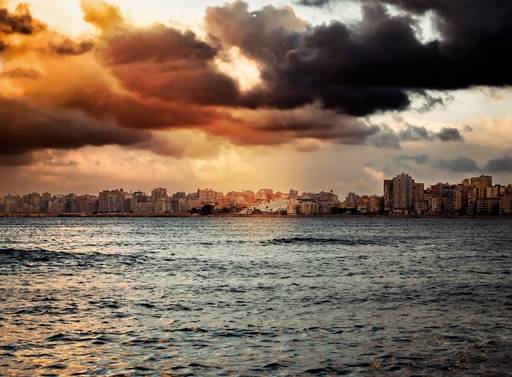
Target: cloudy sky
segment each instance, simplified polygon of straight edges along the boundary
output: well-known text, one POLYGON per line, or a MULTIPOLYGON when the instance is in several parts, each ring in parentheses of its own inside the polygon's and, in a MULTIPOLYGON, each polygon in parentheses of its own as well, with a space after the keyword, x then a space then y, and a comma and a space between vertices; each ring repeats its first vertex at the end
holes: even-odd
POLYGON ((321 0, 224 2, 191 0, 185 2, 149 0, 34 0, 26 2, 0 0, 0 195, 38 192, 94 194, 104 189, 146 190, 161 186, 172 192, 206 187, 224 191, 267 188, 306 191, 334 190, 343 199, 350 190, 360 194, 382 194, 382 180, 406 172, 427 186, 439 182, 457 183, 465 178, 483 174, 493 175, 495 183, 512 184, 512 57, 512 2, 487 0, 444 1, 440 0, 321 0))

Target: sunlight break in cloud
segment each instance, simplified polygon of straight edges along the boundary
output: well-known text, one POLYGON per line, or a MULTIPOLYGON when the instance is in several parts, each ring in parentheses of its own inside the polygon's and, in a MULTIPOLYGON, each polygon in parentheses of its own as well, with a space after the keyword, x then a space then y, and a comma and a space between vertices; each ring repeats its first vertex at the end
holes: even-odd
POLYGON ((384 180, 386 177, 386 175, 382 172, 372 168, 368 166, 365 166, 363 169, 365 173, 375 180, 380 181, 384 180))

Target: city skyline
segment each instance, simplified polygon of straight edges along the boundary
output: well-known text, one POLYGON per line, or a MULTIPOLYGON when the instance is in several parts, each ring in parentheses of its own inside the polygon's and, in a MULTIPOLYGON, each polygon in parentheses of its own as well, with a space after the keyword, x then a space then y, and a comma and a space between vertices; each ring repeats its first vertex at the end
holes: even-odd
MULTIPOLYGON (((135 192, 141 192, 145 194, 162 188, 170 192, 181 192, 190 193, 199 190, 213 190, 220 193, 251 191, 256 192, 264 190, 270 190, 275 193, 286 193, 290 191, 296 191, 300 193, 311 193, 317 191, 327 192, 331 191, 340 196, 345 194, 336 191, 331 188, 325 187, 321 190, 312 190, 302 189, 293 184, 287 189, 276 189, 270 184, 255 189, 254 187, 245 187, 238 189, 233 188, 225 190, 218 189, 214 186, 210 187, 197 187, 191 190, 186 190, 179 187, 168 188, 163 186, 153 187, 149 189, 143 189, 139 187, 130 187, 126 188, 119 185, 106 188, 104 187, 94 191, 88 192, 70 192, 58 191, 53 193, 56 195, 66 195, 70 194, 77 195, 92 195, 96 192, 100 193, 104 191, 115 190, 121 190, 131 194, 135 192)), ((380 186, 380 191, 376 192, 360 192, 354 189, 347 190, 347 195, 353 194, 364 195, 382 195, 385 189, 385 181, 392 180, 394 176, 409 175, 408 173, 403 172, 387 177, 383 177, 380 186)), ((456 185, 461 183, 465 180, 470 179, 469 175, 458 181, 447 181, 435 180, 431 182, 422 182, 426 188, 439 184, 456 185)), ((51 190, 29 190, 24 192, 18 192, 0 193, 0 197, 12 195, 26 195, 30 193, 51 193, 51 190)), ((499 185, 505 187, 512 185, 512 176, 510 182, 496 182, 493 176, 485 174, 480 174, 480 176, 486 176, 491 177, 493 185, 499 185)), ((415 178, 416 182, 420 180, 415 178)))
POLYGON ((512 215, 512 182, 505 185, 493 182, 493 177, 488 175, 466 178, 460 183, 439 182, 425 187, 425 183, 416 181, 408 173, 401 173, 390 179, 385 179, 382 186, 383 190, 382 195, 357 194, 350 191, 342 201, 334 191, 307 192, 291 189, 287 192, 275 191, 271 188, 262 188, 257 191, 248 190, 223 192, 211 188, 199 189, 193 192, 177 191, 171 194, 166 188, 160 187, 152 189, 150 195, 140 190, 104 189, 96 195, 58 194, 32 192, 28 194, 0 196, 0 215, 5 216, 48 216, 66 215, 75 216, 112 214, 135 215, 140 216, 164 214, 199 214, 206 215, 219 214, 223 215, 232 214, 251 215, 255 214, 302 215, 360 214, 367 215, 441 215, 512 215))
POLYGON ((222 192, 272 186, 282 192, 296 186, 315 193, 324 190, 381 194, 383 179, 407 170, 419 182, 461 182, 465 177, 491 174, 497 183, 507 184, 512 181, 512 117, 510 113, 512 73, 507 49, 512 46, 509 18, 512 13, 512 4, 474 0, 470 4, 406 1, 246 1, 191 1, 180 5, 157 1, 78 1, 36 0, 25 2, 2 0, 0 10, 0 195, 28 192, 71 192, 82 194, 101 191, 105 187, 124 187, 148 191, 157 186, 189 192, 201 187, 215 187, 222 192))

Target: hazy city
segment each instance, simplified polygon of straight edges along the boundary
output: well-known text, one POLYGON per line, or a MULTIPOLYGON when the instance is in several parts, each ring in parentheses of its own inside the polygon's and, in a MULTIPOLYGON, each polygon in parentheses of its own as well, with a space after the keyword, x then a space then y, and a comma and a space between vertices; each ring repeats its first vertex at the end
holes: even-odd
POLYGON ((438 183, 425 187, 425 183, 418 183, 405 172, 391 179, 383 180, 383 195, 360 195, 350 191, 342 201, 334 191, 302 192, 293 189, 285 193, 266 188, 256 191, 246 190, 223 193, 210 188, 200 189, 192 193, 178 192, 170 194, 166 188, 154 188, 150 194, 140 191, 126 191, 122 188, 102 191, 97 195, 88 195, 37 193, 0 197, 0 216, 75 216, 115 214, 152 215, 156 214, 195 215, 233 214, 246 215, 326 215, 330 214, 387 215, 512 215, 512 185, 493 184, 491 176, 484 175, 469 178, 458 184, 438 183))

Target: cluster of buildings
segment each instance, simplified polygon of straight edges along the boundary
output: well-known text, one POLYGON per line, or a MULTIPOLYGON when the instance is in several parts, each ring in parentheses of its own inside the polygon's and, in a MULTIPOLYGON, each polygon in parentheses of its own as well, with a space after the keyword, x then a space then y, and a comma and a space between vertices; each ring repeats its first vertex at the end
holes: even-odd
POLYGON ((137 214, 141 215, 158 214, 228 214, 247 213, 247 208, 254 208, 262 204, 270 205, 274 210, 263 212, 285 214, 288 210, 288 205, 278 210, 275 203, 291 202, 297 203, 296 213, 329 213, 330 209, 339 203, 337 195, 331 192, 311 193, 303 193, 299 195, 297 190, 291 190, 287 193, 275 192, 271 189, 261 189, 256 192, 250 190, 238 191, 233 191, 226 193, 209 189, 199 189, 194 193, 177 192, 168 196, 167 189, 159 187, 152 190, 150 196, 143 191, 127 192, 122 189, 104 190, 97 195, 57 195, 33 193, 21 196, 17 195, 8 195, 0 198, 0 213, 4 215, 16 216, 31 215, 70 215, 93 214, 97 215, 108 214, 137 214), (307 204, 298 205, 303 202, 307 204))
POLYGON ((154 214, 240 214, 244 215, 265 214, 296 215, 337 214, 386 214, 417 215, 432 214, 465 215, 512 215, 512 184, 505 186, 497 184, 493 185, 491 176, 483 175, 466 179, 458 184, 438 183, 425 188, 423 183, 418 183, 408 174, 403 173, 383 182, 383 195, 358 195, 351 192, 342 203, 332 191, 315 193, 307 192, 299 194, 297 190, 291 190, 287 193, 275 192, 271 189, 261 189, 256 192, 248 190, 224 193, 210 189, 199 189, 194 193, 177 192, 169 196, 165 188, 155 188, 149 195, 142 191, 128 192, 122 189, 104 190, 97 195, 57 195, 33 193, 24 195, 8 195, 0 198, 0 216, 67 216, 121 214, 149 215, 154 214))
MULTIPOLYGON (((382 211, 394 213, 441 214, 480 215, 495 215, 512 214, 512 183, 506 186, 492 183, 492 176, 483 175, 466 179, 457 184, 437 183, 425 189, 423 183, 417 183, 407 174, 403 173, 389 180, 384 180, 384 194, 382 198, 382 211)), ((367 211, 371 212, 369 206, 367 211)))
POLYGON ((483 175, 466 179, 457 184, 443 183, 437 183, 425 188, 424 183, 417 183, 409 174, 404 173, 383 181, 383 195, 366 195, 360 196, 350 192, 342 208, 351 209, 352 213, 363 214, 440 215, 512 215, 512 184, 504 185, 497 184, 493 185, 491 176, 483 175))

